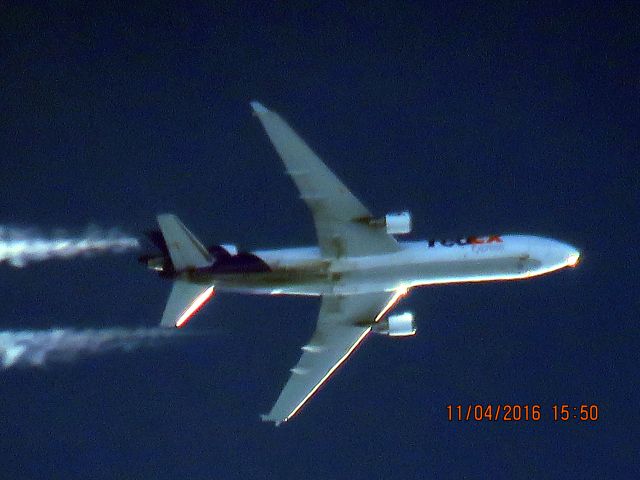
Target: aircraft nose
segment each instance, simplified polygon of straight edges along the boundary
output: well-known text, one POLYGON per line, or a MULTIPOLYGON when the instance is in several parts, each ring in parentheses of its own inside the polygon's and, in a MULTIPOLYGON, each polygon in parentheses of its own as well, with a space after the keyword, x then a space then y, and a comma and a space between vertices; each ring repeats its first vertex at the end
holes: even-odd
POLYGON ((581 256, 581 252, 575 247, 569 244, 557 242, 555 250, 557 252, 556 255, 560 255, 560 260, 563 264, 563 266, 575 267, 579 263, 581 256))
POLYGON ((546 261, 547 264, 555 269, 566 267, 575 267, 579 263, 581 256, 581 252, 574 246, 554 240, 549 240, 546 261))
POLYGON ((578 250, 574 248, 566 257, 566 262, 567 266, 574 267, 579 263, 581 255, 579 251, 578 250))

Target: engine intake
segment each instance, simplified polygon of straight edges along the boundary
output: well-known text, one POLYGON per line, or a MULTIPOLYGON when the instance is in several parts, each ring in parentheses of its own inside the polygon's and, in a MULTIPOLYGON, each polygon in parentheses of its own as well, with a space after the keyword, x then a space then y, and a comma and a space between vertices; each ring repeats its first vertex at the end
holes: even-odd
POLYGON ((233 256, 238 255, 239 250, 237 246, 233 244, 221 244, 220 247, 224 248, 229 254, 229 255, 233 256))
POLYGON ((406 211, 405 212, 395 213, 390 213, 385 216, 385 224, 387 233, 392 235, 396 235, 407 234, 411 232, 412 228, 412 220, 410 212, 406 211))
POLYGON ((370 225, 376 227, 384 227, 387 233, 391 235, 401 235, 410 233, 412 229, 412 218, 410 212, 406 211, 403 212, 386 214, 385 217, 378 219, 367 219, 369 224, 370 225))
POLYGON ((416 334, 416 328, 413 313, 409 312, 405 312, 397 315, 390 315, 385 319, 375 324, 373 328, 373 332, 383 335, 394 336, 410 336, 416 334))

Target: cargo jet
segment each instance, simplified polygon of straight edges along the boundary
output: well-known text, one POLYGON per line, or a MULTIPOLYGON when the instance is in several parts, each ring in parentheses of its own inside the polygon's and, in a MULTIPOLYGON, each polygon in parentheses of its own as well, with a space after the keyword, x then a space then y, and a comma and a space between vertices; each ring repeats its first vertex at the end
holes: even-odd
POLYGON ((279 424, 292 418, 364 339, 371 332, 392 337, 410 336, 417 332, 412 312, 388 315, 391 310, 411 288, 428 285, 524 279, 578 264, 580 253, 575 247, 552 239, 526 235, 505 235, 471 236, 456 240, 399 241, 394 237, 411 232, 411 217, 408 212, 392 213, 378 218, 349 190, 279 115, 257 102, 251 102, 254 113, 260 121, 312 215, 319 246, 240 252, 233 245, 204 246, 172 213, 157 216, 161 230, 147 233, 161 251, 160 255, 140 257, 141 261, 162 276, 173 280, 173 287, 161 321, 164 327, 183 327, 196 311, 207 302, 216 290, 250 294, 318 296, 322 299, 315 333, 302 350, 302 354, 273 407, 262 419, 279 424))

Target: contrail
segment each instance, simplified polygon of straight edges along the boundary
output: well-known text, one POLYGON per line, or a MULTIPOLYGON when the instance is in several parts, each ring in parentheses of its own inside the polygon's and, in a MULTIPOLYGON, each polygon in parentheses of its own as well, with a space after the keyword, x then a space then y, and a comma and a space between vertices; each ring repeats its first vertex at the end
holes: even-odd
POLYGON ((97 227, 89 227, 82 236, 71 237, 61 231, 49 238, 39 235, 34 230, 3 226, 0 225, 0 263, 6 261, 14 267, 24 267, 28 262, 40 261, 52 258, 67 258, 104 252, 119 252, 139 247, 139 242, 136 238, 122 234, 117 229, 103 230, 97 227))
POLYGON ((145 328, 131 329, 123 328, 89 329, 79 330, 63 328, 62 329, 11 331, 0 331, 0 370, 4 370, 14 367, 40 367, 52 363, 70 362, 92 354, 97 354, 116 351, 132 351, 139 348, 159 345, 165 338, 183 336, 174 329, 156 328, 145 328))

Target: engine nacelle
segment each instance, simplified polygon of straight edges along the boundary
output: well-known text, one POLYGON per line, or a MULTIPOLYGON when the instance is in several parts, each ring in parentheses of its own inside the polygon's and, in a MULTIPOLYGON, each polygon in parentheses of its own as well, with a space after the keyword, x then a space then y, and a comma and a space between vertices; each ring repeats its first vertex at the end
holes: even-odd
POLYGON ((166 261, 165 257, 154 257, 147 260, 147 266, 149 269, 161 272, 165 270, 166 268, 166 261))
POLYGON ((220 246, 223 248, 232 256, 238 255, 238 248, 236 245, 230 244, 221 244, 220 246))
POLYGON ((168 257, 161 256, 147 255, 143 255, 138 258, 139 263, 146 265, 150 269, 155 271, 162 272, 167 269, 167 263, 171 263, 168 257))
POLYGON ((395 213, 390 213, 385 215, 384 222, 385 227, 388 234, 394 235, 398 235, 407 234, 411 232, 412 228, 412 220, 410 212, 406 211, 405 212, 395 213))
POLYGON ((416 328, 413 313, 409 312, 405 312, 397 315, 390 315, 385 319, 375 324, 373 328, 374 333, 391 336, 410 336, 416 334, 416 328))

